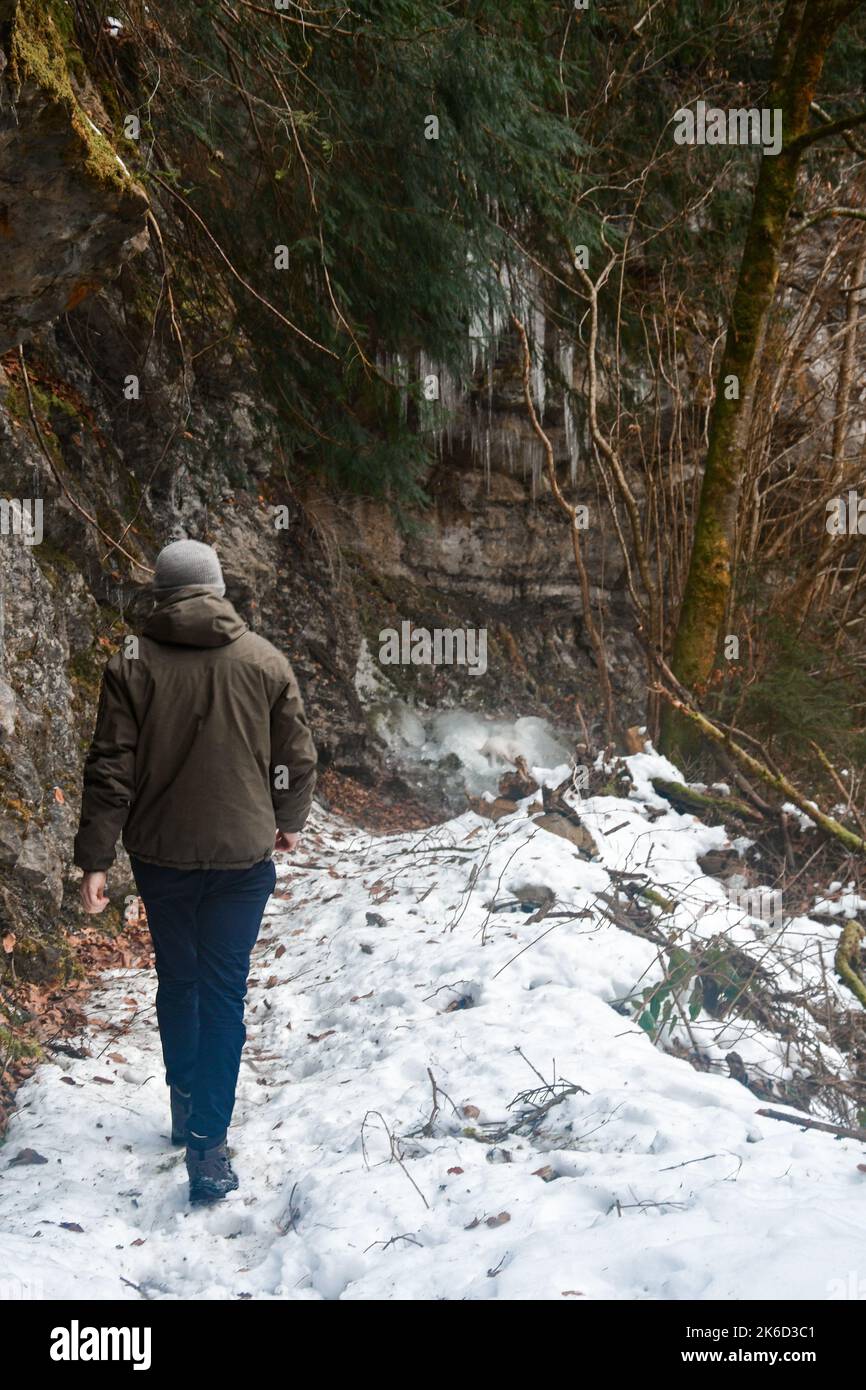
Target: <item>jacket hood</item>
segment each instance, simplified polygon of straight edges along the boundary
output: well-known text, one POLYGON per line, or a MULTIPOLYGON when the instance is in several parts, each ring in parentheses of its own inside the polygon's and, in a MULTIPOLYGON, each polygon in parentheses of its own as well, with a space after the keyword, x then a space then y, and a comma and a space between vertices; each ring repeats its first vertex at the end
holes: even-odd
POLYGON ((217 647, 231 643, 247 631, 247 625, 240 617, 230 602, 205 586, 186 586, 174 590, 170 596, 160 601, 142 629, 143 635, 158 642, 197 647, 217 647))

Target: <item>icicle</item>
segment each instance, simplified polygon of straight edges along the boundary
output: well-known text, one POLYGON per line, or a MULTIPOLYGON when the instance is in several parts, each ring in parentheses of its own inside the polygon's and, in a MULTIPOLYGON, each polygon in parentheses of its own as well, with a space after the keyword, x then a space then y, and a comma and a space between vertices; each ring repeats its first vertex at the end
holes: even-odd
POLYGON ((563 419, 566 450, 569 467, 569 476, 571 484, 575 484, 578 476, 579 454, 578 428, 573 405, 572 396, 574 381, 574 342, 558 335, 558 350, 557 354, 559 371, 563 381, 563 419))
POLYGON ((389 381, 393 382, 399 391, 399 414, 401 422, 405 424, 408 412, 408 388, 409 368, 408 359, 398 350, 397 352, 387 358, 387 368, 384 373, 389 381))
POLYGON ((535 306, 532 311, 532 326, 531 365, 532 389, 540 422, 543 420, 545 406, 546 384, 544 365, 545 321, 544 312, 535 306))

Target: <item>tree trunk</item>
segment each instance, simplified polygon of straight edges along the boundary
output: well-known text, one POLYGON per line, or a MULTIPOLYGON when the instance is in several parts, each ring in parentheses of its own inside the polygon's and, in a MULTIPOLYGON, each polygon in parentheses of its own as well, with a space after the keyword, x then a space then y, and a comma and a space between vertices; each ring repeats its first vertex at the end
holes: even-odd
MULTIPOLYGON (((857 7, 860 0, 787 0, 780 22, 773 55, 773 79, 767 102, 782 111, 782 148, 776 157, 763 154, 729 322, 712 415, 704 476, 690 562, 671 664, 678 679, 695 694, 702 695, 713 670, 730 592, 738 512, 754 406, 754 395, 769 317, 774 300, 788 215, 792 206, 810 118, 810 109, 829 43, 842 22, 857 7), (738 399, 727 399, 725 385, 730 376, 738 379, 738 399)), ((696 747, 695 731, 670 708, 666 709, 660 745, 673 759, 689 755, 696 747)))

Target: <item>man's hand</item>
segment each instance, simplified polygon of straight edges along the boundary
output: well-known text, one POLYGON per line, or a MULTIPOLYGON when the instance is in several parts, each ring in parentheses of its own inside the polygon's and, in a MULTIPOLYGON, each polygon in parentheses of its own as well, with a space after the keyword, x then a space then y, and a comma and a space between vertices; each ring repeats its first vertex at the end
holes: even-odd
POLYGON ((84 873, 80 891, 82 904, 86 912, 93 914, 101 913, 109 904, 109 899, 104 892, 106 877, 105 871, 84 873))
POLYGON ((297 846, 299 839, 299 832, 285 832, 277 830, 275 837, 274 849, 278 851, 294 851, 297 846))

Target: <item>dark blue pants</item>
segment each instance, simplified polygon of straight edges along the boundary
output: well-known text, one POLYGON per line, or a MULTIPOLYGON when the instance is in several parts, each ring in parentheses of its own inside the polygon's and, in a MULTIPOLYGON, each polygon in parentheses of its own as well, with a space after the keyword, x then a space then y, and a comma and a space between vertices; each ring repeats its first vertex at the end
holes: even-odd
POLYGON ((224 1137, 232 1115, 241 1054, 246 1036, 243 1015, 251 951, 258 935, 264 909, 276 883, 276 868, 271 858, 246 869, 182 870, 154 865, 129 856, 137 886, 144 904, 154 946, 158 984, 156 1005, 167 1083, 192 1096, 191 1133, 214 1144, 224 1137))

